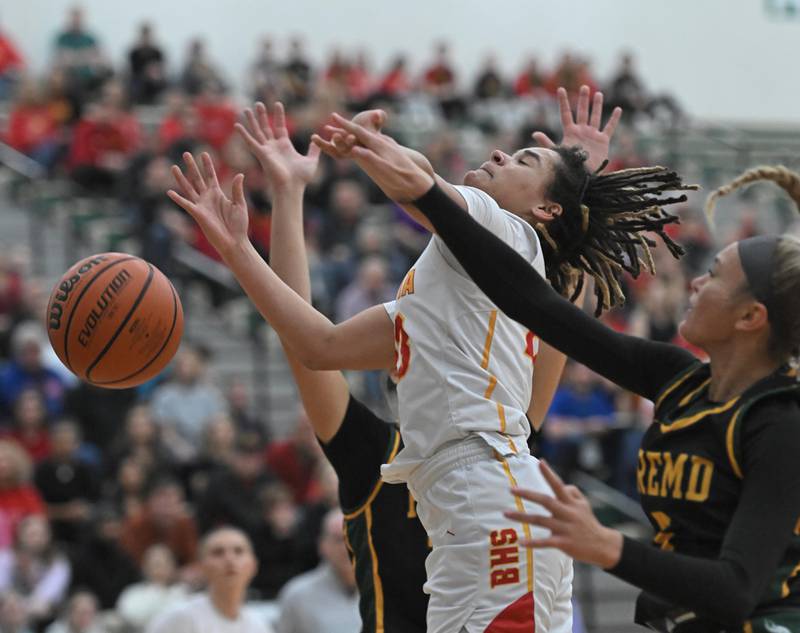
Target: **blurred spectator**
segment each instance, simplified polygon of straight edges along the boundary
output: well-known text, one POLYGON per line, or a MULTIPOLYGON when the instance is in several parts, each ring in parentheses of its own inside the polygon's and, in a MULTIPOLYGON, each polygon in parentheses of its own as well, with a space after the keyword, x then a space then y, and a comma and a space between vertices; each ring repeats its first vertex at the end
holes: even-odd
POLYGON ((284 69, 286 100, 289 107, 304 104, 312 97, 312 89, 313 71, 304 49, 302 40, 298 37, 294 37, 290 40, 288 57, 284 69))
POLYGON ((261 101, 268 104, 280 99, 282 91, 282 70, 279 62, 276 58, 272 38, 265 37, 260 41, 257 54, 248 74, 247 80, 250 86, 250 91, 253 101, 261 101))
POLYGON ((465 113, 465 104, 463 100, 457 93, 456 74, 450 59, 449 46, 444 42, 440 42, 435 47, 435 56, 433 62, 425 70, 422 79, 422 88, 438 102, 446 119, 451 122, 461 118, 465 113))
POLYGON ((152 397, 152 411, 161 428, 164 440, 176 456, 183 462, 196 456, 201 447, 206 427, 214 416, 227 411, 225 399, 217 387, 210 382, 206 377, 208 353, 204 348, 183 344, 174 361, 174 373, 171 381, 157 388, 152 397))
POLYGON ((264 468, 263 449, 259 443, 247 438, 239 438, 237 448, 231 465, 219 469, 210 476, 204 494, 197 501, 197 519, 201 534, 221 525, 230 525, 242 529, 250 535, 254 534, 261 518, 261 509, 260 496, 264 487, 272 481, 272 477, 264 468))
POLYGON ((565 477, 569 477, 576 469, 592 470, 597 467, 596 445, 590 441, 592 436, 606 432, 615 421, 615 396, 603 380, 583 365, 570 361, 551 404, 542 432, 541 455, 565 477))
POLYGON ((310 557, 312 561, 316 557, 305 550, 307 546, 305 535, 301 533, 302 529, 302 510, 296 503, 290 490, 281 483, 275 482, 263 488, 261 496, 262 519, 253 536, 254 549, 261 566, 252 584, 258 590, 260 598, 266 600, 274 599, 280 590, 290 579, 314 566, 306 564, 310 557))
POLYGON ((559 87, 564 87, 567 91, 570 102, 574 102, 582 85, 587 85, 590 89, 590 95, 597 91, 597 84, 593 79, 589 71, 588 63, 582 60, 571 52, 564 52, 561 57, 554 71, 547 81, 547 91, 554 96, 559 87))
POLYGON ((33 629, 27 611, 24 597, 19 593, 15 591, 6 591, 0 595, 0 633, 33 633, 33 629))
POLYGON ((546 92, 546 77, 539 67, 538 60, 535 56, 531 56, 527 61, 514 83, 514 94, 518 96, 523 96, 542 97, 546 92))
POLYGON ((618 106, 623 108, 630 123, 636 123, 643 113, 652 119, 660 121, 668 125, 676 125, 682 118, 683 114, 680 107, 673 97, 667 94, 654 95, 649 94, 635 69, 635 61, 632 52, 625 52, 621 55, 619 66, 610 82, 607 90, 608 96, 606 105, 609 109, 618 106))
POLYGON ((0 551, 10 546, 17 531, 19 523, 28 516, 44 514, 45 509, 44 503, 36 489, 30 483, 32 469, 30 460, 24 450, 13 441, 0 440, 0 551))
POLYGON ((362 311, 372 306, 390 301, 394 298, 396 291, 396 285, 389 280, 386 262, 378 256, 371 256, 361 261, 355 280, 341 291, 338 297, 336 305, 336 320, 340 322, 348 319, 362 311))
POLYGON ((388 72, 383 76, 378 85, 377 92, 378 98, 391 101, 402 98, 411 90, 412 84, 411 80, 408 74, 406 55, 397 55, 394 59, 388 72))
MULTIPOLYGON (((199 124, 198 113, 181 92, 174 90, 167 93, 165 100, 166 113, 160 122, 157 134, 159 149, 161 151, 174 153, 172 148, 181 145, 188 145, 196 141, 199 137, 199 124)), ((180 157, 179 153, 174 155, 175 163, 180 157)))
POLYGON ((65 71, 69 85, 84 97, 99 87, 110 74, 107 64, 101 52, 97 38, 85 29, 83 8, 77 6, 70 9, 68 16, 68 23, 64 31, 58 34, 55 40, 55 66, 65 71))
POLYGON ((172 459, 169 449, 162 440, 160 429, 154 421, 150 406, 146 404, 138 404, 131 408, 125 419, 124 431, 117 438, 108 452, 108 466, 113 467, 118 466, 126 459, 134 459, 150 472, 160 470, 169 465, 172 459))
POLYGON ((254 436, 262 445, 266 445, 268 441, 267 427, 264 421, 251 413, 250 399, 247 386, 242 378, 234 378, 228 386, 227 400, 231 418, 234 422, 237 435, 241 436, 248 435, 254 436))
POLYGON ((135 457, 127 457, 118 462, 115 481, 106 488, 105 498, 121 516, 126 518, 138 516, 143 510, 145 499, 145 490, 148 478, 154 473, 153 467, 145 464, 142 460, 135 457))
POLYGON ((369 59, 366 51, 362 50, 356 54, 354 58, 348 66, 345 78, 345 86, 348 105, 352 110, 357 111, 365 109, 368 105, 368 101, 372 94, 374 89, 374 80, 372 76, 369 64, 369 59))
POLYGON ((100 100, 88 106, 87 110, 76 126, 70 151, 69 162, 72 178, 90 194, 110 194, 114 192, 123 171, 139 147, 141 138, 140 126, 137 118, 127 110, 128 106, 123 86, 117 82, 109 82, 103 89, 100 100))
POLYGON ((40 84, 28 78, 20 84, 15 102, 9 116, 8 127, 5 140, 9 145, 33 159, 49 171, 53 168, 62 151, 60 126, 53 110, 48 104, 40 84))
POLYGON ((98 602, 95 595, 86 591, 79 591, 70 597, 62 616, 45 629, 45 633, 106 633, 106 629, 102 624, 98 615, 98 602))
POLYGON ((233 135, 234 127, 238 117, 238 113, 235 106, 225 93, 223 87, 212 82, 208 82, 202 86, 195 103, 198 124, 197 131, 198 139, 219 151, 226 145, 233 135))
POLYGON ((236 633, 271 633, 271 628, 264 623, 263 619, 249 612, 244 606, 248 586, 256 572, 258 564, 248 537, 242 531, 229 527, 225 527, 214 530, 206 536, 201 546, 201 565, 207 584, 207 590, 156 618, 147 628, 147 633, 204 633, 208 631, 236 633))
POLYGON ((60 541, 77 542, 88 527, 92 504, 99 500, 100 486, 100 476, 95 468, 81 460, 79 455, 80 437, 77 425, 70 421, 61 421, 52 428, 52 455, 38 464, 35 473, 35 483, 45 502, 55 538, 60 541))
POLYGON ((24 390, 32 388, 37 390, 43 398, 49 415, 56 416, 61 413, 65 394, 65 386, 63 380, 55 371, 44 366, 43 359, 43 351, 45 343, 45 335, 42 327, 36 322, 26 322, 17 326, 12 335, 11 343, 13 358, 0 367, 0 415, 5 417, 11 414, 14 403, 24 390))
POLYGON ((25 65, 24 59, 14 43, 4 29, 0 28, 0 101, 7 99, 13 92, 17 81, 25 65))
POLYGON ((291 436, 285 440, 272 442, 267 448, 265 453, 266 463, 269 469, 291 490, 296 502, 302 504, 314 499, 318 492, 314 472, 316 466, 322 459, 322 452, 310 422, 304 410, 299 408, 294 430, 291 436))
POLYGON ((96 595, 103 609, 109 609, 114 607, 123 589, 139 579, 138 567, 120 545, 121 526, 120 517, 113 508, 101 504, 94 507, 92 524, 79 545, 71 548, 70 557, 72 568, 71 590, 89 589, 96 595))
POLYGON ((23 277, 19 267, 11 258, 4 254, 0 254, 0 358, 6 357, 8 353, 8 338, 14 324, 21 315, 23 308, 23 277))
POLYGON ((19 396, 14 404, 12 421, 13 425, 2 437, 13 440, 23 447, 32 461, 36 464, 49 456, 51 451, 51 445, 50 434, 47 423, 47 414, 41 394, 36 389, 26 389, 19 396))
POLYGON ((483 66, 479 73, 474 85, 474 96, 478 100, 498 99, 507 95, 507 88, 504 80, 498 67, 496 58, 492 53, 485 58, 483 66))
POLYGON ((41 515, 32 515, 19 522, 13 549, 0 550, 0 594, 12 589, 25 596, 27 612, 34 621, 40 624, 50 619, 55 613, 67 591, 71 574, 70 563, 53 542, 47 519, 41 515))
POLYGON ((119 597, 116 610, 132 633, 142 631, 157 616, 186 599, 188 595, 187 587, 177 581, 176 564, 171 551, 163 545, 154 545, 145 552, 142 568, 142 581, 126 588, 119 597))
POLYGON ((367 210, 367 201, 365 189, 358 181, 349 179, 337 180, 333 185, 330 195, 328 214, 321 229, 320 244, 323 254, 330 255, 337 259, 345 259, 355 251, 357 229, 367 210))
POLYGON ((225 88, 225 83, 218 71, 207 56, 205 42, 198 37, 190 41, 187 56, 187 60, 181 75, 181 85, 186 94, 193 97, 198 95, 209 86, 213 89, 220 91, 225 88))
POLYGON ((138 39, 130 50, 128 55, 130 74, 130 95, 133 102, 139 104, 154 104, 167 85, 164 54, 161 48, 154 43, 152 35, 152 25, 146 21, 140 27, 138 39))
POLYGON ((78 421, 83 439, 95 446, 104 454, 112 448, 117 438, 122 435, 123 422, 137 398, 136 389, 105 389, 82 381, 67 393, 64 407, 67 414, 78 421))
POLYGON ((148 487, 145 506, 141 513, 127 518, 124 522, 120 539, 123 546, 136 563, 140 565, 148 548, 156 544, 163 544, 171 550, 183 572, 188 573, 192 570, 188 567, 195 561, 197 548, 197 530, 195 522, 187 510, 181 485, 175 480, 164 476, 155 478, 148 487))
POLYGON ((209 481, 213 474, 221 469, 230 467, 236 462, 236 452, 237 432, 234 423, 227 414, 221 413, 213 417, 207 428, 202 448, 196 459, 186 464, 183 470, 183 474, 190 499, 195 500, 200 498, 205 494, 209 481))
POLYGON ((351 633, 360 629, 361 623, 358 607, 358 593, 356 589, 354 570, 351 564, 345 543, 342 514, 340 510, 332 510, 325 518, 323 530, 319 542, 319 551, 323 561, 317 569, 298 576, 289 582, 280 593, 279 600, 281 611, 276 633, 317 633, 322 630, 328 633, 351 633), (307 607, 313 603, 313 610, 307 607))

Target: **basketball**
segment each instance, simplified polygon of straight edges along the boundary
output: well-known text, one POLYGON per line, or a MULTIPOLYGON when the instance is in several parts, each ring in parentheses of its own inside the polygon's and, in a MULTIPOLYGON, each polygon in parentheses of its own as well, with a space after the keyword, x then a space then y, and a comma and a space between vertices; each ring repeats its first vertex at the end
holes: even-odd
POLYGON ((93 255, 74 264, 56 284, 49 299, 47 311, 47 330, 51 345, 62 362, 78 377, 94 385, 111 389, 121 389, 139 385, 156 376, 171 360, 178 348, 183 330, 183 312, 180 300, 170 281, 155 267, 142 259, 128 254, 111 252, 93 255))

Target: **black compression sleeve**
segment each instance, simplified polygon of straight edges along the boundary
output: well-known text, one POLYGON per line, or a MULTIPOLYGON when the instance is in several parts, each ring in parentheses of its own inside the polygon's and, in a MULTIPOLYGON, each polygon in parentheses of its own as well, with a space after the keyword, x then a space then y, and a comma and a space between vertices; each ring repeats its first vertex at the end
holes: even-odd
POLYGON ((740 500, 727 532, 718 559, 709 560, 663 551, 652 546, 625 538, 621 561, 609 572, 677 606, 690 609, 725 624, 738 624, 750 616, 774 576, 789 542, 800 511, 800 462, 796 459, 800 451, 800 409, 795 402, 781 401, 761 405, 751 411, 744 421, 744 481, 740 500))
POLYGON ((413 204, 430 219, 437 233, 481 290, 508 316, 529 328, 547 343, 623 387, 652 400, 667 381, 697 360, 689 352, 677 347, 616 333, 582 311, 556 293, 528 262, 502 241, 465 213, 439 186, 435 186, 413 204))
POLYGON ((365 502, 374 488, 381 479, 380 466, 387 461, 398 433, 392 425, 382 420, 351 395, 345 415, 338 431, 328 443, 321 443, 323 451, 335 470, 339 479, 340 500, 343 510, 347 513, 356 509, 365 502))

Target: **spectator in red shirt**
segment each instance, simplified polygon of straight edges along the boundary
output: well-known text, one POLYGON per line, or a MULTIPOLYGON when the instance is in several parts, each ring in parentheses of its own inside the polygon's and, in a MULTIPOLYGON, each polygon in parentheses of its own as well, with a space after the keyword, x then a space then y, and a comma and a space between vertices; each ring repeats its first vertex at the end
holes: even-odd
POLYGON ((101 100, 91 106, 86 114, 79 122, 75 129, 69 160, 74 180, 91 192, 112 192, 123 170, 140 145, 140 128, 137 118, 126 109, 124 89, 120 83, 110 82, 104 88, 101 100))
POLYGON ((320 494, 314 473, 322 455, 321 450, 305 412, 301 410, 294 432, 287 440, 272 442, 267 448, 265 454, 267 465, 271 473, 277 476, 292 492, 296 503, 303 504, 313 500, 320 494))
POLYGON ((195 108, 198 119, 198 133, 199 139, 219 151, 223 148, 232 137, 237 119, 237 110, 220 85, 214 82, 209 82, 204 85, 202 93, 198 98, 195 104, 195 108))
POLYGON ((13 407, 13 426, 7 433, 4 439, 11 439, 21 446, 27 453, 29 457, 34 463, 38 463, 49 456, 51 452, 51 444, 49 431, 47 427, 47 411, 41 394, 35 389, 26 389, 18 397, 13 407))
POLYGON ((434 62, 426 70, 422 79, 422 88, 438 101, 446 119, 450 121, 463 115, 465 108, 465 102, 457 95, 457 78, 449 57, 449 48, 446 43, 441 42, 436 45, 434 62))
POLYGON ((0 100, 7 98, 12 92, 20 73, 24 67, 24 59, 10 38, 4 31, 0 30, 0 100))
POLYGON ((537 58, 532 56, 527 61, 523 69, 517 77, 514 84, 514 93, 518 96, 526 96, 539 97, 546 93, 546 78, 544 73, 540 70, 537 58))
POLYGON ((45 508, 42 499, 30 482, 32 470, 31 463, 24 450, 13 441, 5 440, 0 440, 0 551, 10 547, 19 524, 25 517, 36 514, 44 514, 45 508))
POLYGON ((406 57, 402 55, 398 55, 394 60, 387 74, 383 76, 378 87, 377 93, 380 98, 391 101, 405 96, 411 90, 411 83, 408 74, 406 57))
POLYGON ((9 115, 8 128, 5 141, 19 151, 27 155, 49 169, 54 165, 60 150, 60 127, 38 84, 32 80, 27 80, 20 85, 17 99, 9 115))
POLYGON ((356 111, 361 110, 366 108, 368 99, 372 95, 374 81, 369 69, 369 64, 367 55, 365 51, 359 51, 352 62, 348 67, 345 79, 346 91, 349 107, 356 111))
POLYGON ((183 94, 176 91, 167 94, 165 101, 166 113, 162 119, 157 133, 159 150, 163 152, 168 152, 177 144, 184 142, 193 142, 197 140, 199 132, 199 121, 198 114, 195 108, 187 102, 183 94))

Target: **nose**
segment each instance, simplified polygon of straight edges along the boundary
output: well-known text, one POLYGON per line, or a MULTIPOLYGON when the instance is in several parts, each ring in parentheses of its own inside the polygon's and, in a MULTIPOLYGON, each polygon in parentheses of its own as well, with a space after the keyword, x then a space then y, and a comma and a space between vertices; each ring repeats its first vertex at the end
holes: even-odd
POLYGON ((705 282, 708 276, 709 275, 705 274, 694 278, 690 283, 690 288, 693 293, 697 293, 705 282))
POLYGON ((505 153, 499 150, 494 150, 491 155, 491 158, 494 163, 498 165, 504 165, 508 157, 505 153))

